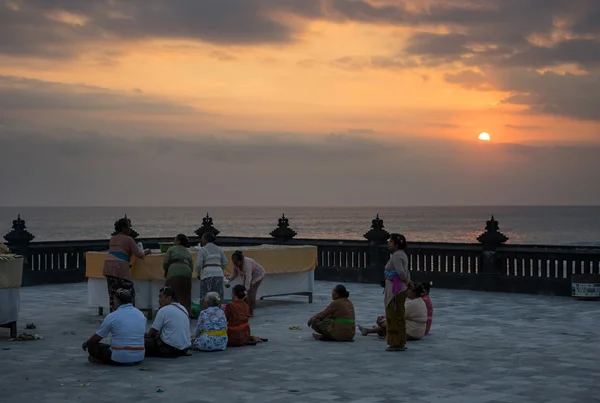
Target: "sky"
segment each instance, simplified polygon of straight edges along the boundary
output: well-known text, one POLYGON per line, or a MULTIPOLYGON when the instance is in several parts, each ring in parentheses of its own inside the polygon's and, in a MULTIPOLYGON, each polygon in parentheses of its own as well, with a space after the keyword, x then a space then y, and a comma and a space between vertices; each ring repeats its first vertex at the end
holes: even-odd
POLYGON ((600 205, 600 3, 595 0, 0 0, 0 206, 391 206, 460 205, 600 205), (491 142, 478 141, 480 132, 490 133, 491 142))

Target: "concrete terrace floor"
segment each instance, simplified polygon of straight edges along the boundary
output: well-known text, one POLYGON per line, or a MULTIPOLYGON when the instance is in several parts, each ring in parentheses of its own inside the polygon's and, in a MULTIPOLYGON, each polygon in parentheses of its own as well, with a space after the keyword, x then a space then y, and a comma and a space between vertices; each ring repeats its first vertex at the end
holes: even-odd
MULTIPOLYGON (((86 284, 40 286, 21 289, 20 332, 26 323, 34 322, 43 340, 23 342, 7 342, 8 329, 0 329, 0 402, 127 402, 150 401, 195 402, 395 402, 548 402, 559 403, 600 401, 600 322, 600 303, 576 301, 566 298, 433 289, 434 317, 431 334, 421 341, 409 343, 408 351, 401 353, 384 352, 385 343, 373 336, 365 337, 358 335, 354 343, 314 342, 306 325, 307 318, 328 303, 332 283, 318 282, 315 302, 311 305, 302 297, 287 297, 262 301, 251 323, 254 335, 270 338, 266 344, 214 353, 200 353, 176 359, 146 359, 142 365, 150 370, 141 372, 140 367, 118 368, 90 364, 80 346, 99 326, 95 308, 87 306, 86 284), (302 326, 300 331, 289 330, 289 325, 302 326), (164 393, 156 393, 157 386, 164 387, 164 393)), ((370 324, 382 310, 382 290, 376 285, 349 284, 359 323, 370 324)))

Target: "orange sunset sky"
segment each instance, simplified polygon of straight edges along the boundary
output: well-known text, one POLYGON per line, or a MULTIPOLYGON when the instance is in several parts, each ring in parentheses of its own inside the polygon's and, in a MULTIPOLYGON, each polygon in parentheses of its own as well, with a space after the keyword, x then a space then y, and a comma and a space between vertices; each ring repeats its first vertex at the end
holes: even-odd
POLYGON ((600 4, 593 0, 203 0, 144 1, 0 0, 0 169, 4 173, 0 185, 13 190, 0 195, 0 205, 464 205, 491 204, 600 204, 600 186, 595 178, 600 164, 600 4), (490 133, 491 142, 477 141, 480 132, 490 133))

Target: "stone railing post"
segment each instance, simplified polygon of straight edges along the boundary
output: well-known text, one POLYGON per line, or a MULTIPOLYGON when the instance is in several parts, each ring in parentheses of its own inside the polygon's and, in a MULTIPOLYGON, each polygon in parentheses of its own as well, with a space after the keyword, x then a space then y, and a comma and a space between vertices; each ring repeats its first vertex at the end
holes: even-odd
POLYGON ((368 240, 369 256, 369 264, 366 273, 363 274, 363 281, 365 281, 369 278, 379 278, 383 272, 383 268, 386 262, 382 257, 381 249, 381 245, 385 244, 389 239, 390 235, 385 229, 383 221, 378 214, 372 222, 371 229, 363 235, 368 240))
MULTIPOLYGON (((123 218, 124 218, 129 222, 130 232, 131 237, 135 240, 139 235, 139 233, 133 229, 131 220, 128 218, 126 214, 125 214, 123 218)), ((115 230, 112 234, 111 232, 111 236, 117 235, 116 228, 115 230)), ((118 221, 118 219, 115 223, 115 228, 118 221)))
POLYGON ((481 276, 481 284, 483 289, 487 291, 495 291, 498 287, 498 278, 501 273, 501 261, 497 255, 496 249, 510 239, 500 231, 498 222, 493 216, 486 223, 485 231, 477 237, 477 241, 482 244, 482 249, 481 264, 478 275, 481 276))
POLYGON ((277 228, 270 232, 270 234, 274 239, 276 244, 284 244, 294 238, 298 234, 294 230, 289 227, 289 220, 285 217, 284 213, 281 218, 278 219, 278 223, 277 228))
POLYGON ((215 228, 213 224, 213 219, 209 216, 208 212, 204 218, 203 218, 202 222, 202 226, 198 228, 195 232, 195 233, 198 237, 202 237, 204 233, 212 233, 215 237, 221 232, 216 228, 215 228))
POLYGON ((29 247, 30 242, 36 237, 27 231, 25 221, 21 218, 19 214, 16 220, 13 221, 12 230, 3 237, 7 242, 7 246, 11 251, 13 253, 24 256, 22 284, 24 287, 33 283, 30 277, 32 273, 32 268, 31 255, 29 247))

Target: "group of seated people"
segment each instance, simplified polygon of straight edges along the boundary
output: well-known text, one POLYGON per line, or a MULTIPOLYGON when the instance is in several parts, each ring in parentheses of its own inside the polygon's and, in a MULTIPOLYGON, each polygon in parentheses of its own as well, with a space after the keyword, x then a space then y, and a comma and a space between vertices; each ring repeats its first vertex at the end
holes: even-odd
POLYGON ((268 341, 252 335, 249 324, 250 308, 246 301, 248 292, 244 285, 236 285, 232 292, 232 300, 221 310, 221 299, 218 293, 210 292, 204 297, 204 308, 201 312, 192 338, 190 332, 189 313, 185 307, 179 303, 177 295, 173 289, 164 286, 159 292, 159 309, 150 330, 146 332, 146 318, 142 312, 133 306, 131 290, 120 289, 115 292, 115 310, 107 316, 96 333, 82 345, 83 350, 89 352, 88 360, 93 363, 127 366, 140 363, 144 358, 149 356, 171 358, 188 355, 190 349, 201 351, 222 351, 229 347, 239 347, 268 341), (110 334, 112 338, 110 345, 100 342, 110 334))
MULTIPOLYGON (((151 328, 146 332, 146 318, 142 312, 133 306, 130 289, 118 289, 115 294, 115 310, 106 317, 97 332, 82 345, 83 350, 89 353, 89 362, 116 365, 134 365, 140 363, 147 356, 172 358, 188 355, 190 349, 207 352, 224 350, 228 347, 238 347, 266 342, 268 340, 252 335, 249 323, 251 313, 247 300, 248 292, 244 285, 236 285, 232 291, 232 299, 222 310, 220 295, 216 292, 209 292, 203 300, 204 308, 200 313, 194 333, 192 338, 190 333, 189 312, 178 301, 177 295, 173 289, 164 286, 159 292, 159 309, 151 328), (110 334, 112 338, 110 345, 100 342, 110 334)), ((350 341, 354 339, 356 326, 354 305, 349 299, 349 292, 344 285, 336 285, 332 291, 332 301, 327 308, 311 317, 307 323, 316 333, 312 335, 316 340, 331 341, 350 341)), ((417 283, 410 290, 405 306, 406 331, 408 340, 419 340, 429 333, 432 321, 433 309, 429 295, 430 283, 417 283)), ((385 316, 379 316, 373 328, 357 327, 364 336, 374 333, 382 338, 386 336, 385 316)))
MULTIPOLYGON (((316 340, 331 341, 353 341, 355 334, 355 313, 353 304, 349 299, 349 292, 344 285, 336 285, 332 291, 332 301, 326 309, 316 314, 308 320, 308 325, 316 332, 312 335, 316 340)), ((432 324, 433 308, 429 295, 431 283, 417 283, 409 290, 407 300, 405 304, 405 319, 407 340, 419 340, 429 333, 432 324)), ((378 316, 375 325, 369 328, 358 325, 360 331, 363 336, 370 334, 378 334, 380 338, 385 339, 386 335, 386 316, 378 316)))

